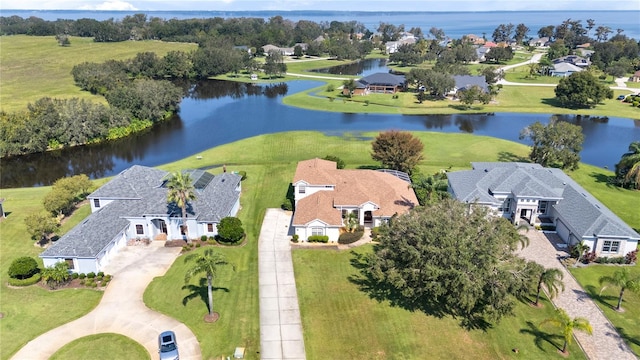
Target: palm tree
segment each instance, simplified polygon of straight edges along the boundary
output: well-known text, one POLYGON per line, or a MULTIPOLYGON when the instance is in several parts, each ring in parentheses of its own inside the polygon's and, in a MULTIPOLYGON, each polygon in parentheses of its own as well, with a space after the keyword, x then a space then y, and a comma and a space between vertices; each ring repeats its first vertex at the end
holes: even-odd
POLYGON ((573 252, 577 253, 577 258, 576 262, 574 266, 578 266, 576 265, 581 262, 582 257, 586 251, 590 250, 590 248, 583 240, 573 246, 573 252))
MULTIPOLYGON (((625 290, 628 289, 633 292, 640 293, 640 275, 632 278, 628 268, 624 267, 620 269, 615 271, 612 276, 604 276, 600 277, 599 281, 600 285, 605 284, 614 285, 612 286, 620 287, 620 291, 617 305, 616 310, 620 311, 623 297, 625 290)), ((601 293, 607 287, 605 286, 601 288, 601 293)))
POLYGON ((208 300, 209 316, 213 316, 213 306, 212 285, 219 266, 229 264, 222 255, 213 251, 213 249, 207 249, 203 252, 191 253, 185 257, 184 262, 193 262, 193 266, 187 269, 185 276, 185 284, 189 282, 193 276, 203 273, 206 275, 207 281, 207 290, 208 300))
POLYGON ((537 293, 535 302, 535 306, 539 304, 539 299, 541 290, 543 283, 547 290, 550 299, 554 298, 560 291, 560 288, 563 292, 565 288, 562 280, 564 275, 560 269, 553 268, 551 269, 546 269, 540 273, 537 288, 537 293))
POLYGON ((618 181, 620 181, 622 186, 626 187, 628 183, 632 188, 640 189, 640 141, 635 141, 630 144, 628 148, 628 152, 622 155, 620 162, 616 166, 616 177, 618 181))
POLYGON ((181 228, 187 237, 187 241, 190 242, 187 231, 187 211, 186 211, 189 201, 196 199, 195 189, 193 185, 193 182, 189 173, 179 172, 174 172, 166 185, 169 190, 167 197, 167 203, 174 203, 181 208, 182 214, 182 223, 181 228))
POLYGON ((561 351, 566 354, 567 345, 571 343, 573 336, 574 330, 580 330, 585 332, 590 335, 592 334, 593 330, 588 320, 580 317, 571 319, 564 309, 558 308, 554 317, 545 320, 539 325, 549 324, 562 330, 564 340, 564 344, 561 351))

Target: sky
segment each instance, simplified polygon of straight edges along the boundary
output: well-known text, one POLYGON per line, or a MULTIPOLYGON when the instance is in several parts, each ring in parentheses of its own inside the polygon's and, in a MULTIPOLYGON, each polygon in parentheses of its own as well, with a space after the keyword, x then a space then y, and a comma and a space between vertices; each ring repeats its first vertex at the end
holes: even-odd
POLYGON ((635 10, 640 11, 640 0, 509 0, 325 0, 183 0, 179 1, 173 0, 0 0, 0 16, 2 9, 41 10, 121 10, 134 11, 138 10, 151 11, 188 10, 233 11, 284 10, 331 10, 354 11, 494 11, 498 10, 509 11, 548 10, 635 10))

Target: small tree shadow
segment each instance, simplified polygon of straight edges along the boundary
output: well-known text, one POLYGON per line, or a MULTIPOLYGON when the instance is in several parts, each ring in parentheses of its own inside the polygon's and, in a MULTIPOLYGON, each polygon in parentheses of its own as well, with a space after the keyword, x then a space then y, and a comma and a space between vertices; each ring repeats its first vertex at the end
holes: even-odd
POLYGON ((597 183, 603 183, 607 185, 607 187, 612 188, 618 188, 615 184, 616 180, 615 176, 608 176, 604 174, 600 173, 593 172, 589 175, 593 178, 594 178, 597 183))
POLYGON ((358 286, 359 290, 367 294, 369 298, 380 302, 384 302, 388 301, 391 306, 401 308, 412 312, 419 311, 437 318, 442 318, 448 315, 460 320, 460 325, 467 330, 472 330, 476 329, 485 331, 493 327, 493 325, 480 316, 460 316, 447 309, 444 305, 439 303, 434 299, 426 299, 414 300, 403 295, 401 291, 384 281, 379 281, 373 277, 369 271, 370 266, 369 259, 366 255, 351 251, 353 256, 350 261, 351 265, 358 270, 358 273, 347 277, 350 282, 358 286))
POLYGON ((611 295, 601 295, 600 290, 593 285, 588 285, 584 287, 586 294, 595 301, 603 306, 610 307, 608 308, 615 309, 616 306, 611 304, 617 304, 618 297, 611 295))
POLYGON ((498 154, 498 161, 501 162, 529 162, 529 159, 515 154, 507 151, 500 151, 498 154))
POLYGON ((554 340, 560 340, 561 344, 564 338, 560 335, 556 334, 550 334, 546 332, 541 330, 538 326, 529 321, 526 321, 527 328, 520 329, 520 333, 523 334, 532 335, 534 338, 534 343, 538 348, 544 352, 543 343, 546 342, 555 347, 559 351, 561 351, 561 346, 557 344, 554 340))
MULTIPOLYGON (((199 281, 198 285, 191 284, 187 284, 181 287, 182 290, 187 290, 190 292, 182 300, 183 306, 186 306, 189 301, 199 297, 205 305, 210 312, 212 310, 208 308, 207 279, 203 277, 199 281)), ((211 291, 215 292, 221 290, 228 293, 230 289, 222 287, 217 287, 213 286, 211 291)))
POLYGON ((624 340, 629 344, 633 344, 637 346, 640 346, 640 338, 630 335, 626 332, 624 328, 620 327, 616 327, 617 332, 618 332, 623 339, 624 340))

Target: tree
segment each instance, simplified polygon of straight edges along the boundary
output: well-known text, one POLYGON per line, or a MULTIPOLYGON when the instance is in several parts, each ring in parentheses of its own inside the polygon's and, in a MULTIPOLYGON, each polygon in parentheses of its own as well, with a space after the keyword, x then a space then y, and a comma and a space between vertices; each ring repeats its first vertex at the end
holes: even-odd
POLYGON ((13 260, 8 270, 8 274, 11 278, 20 279, 26 279, 31 277, 39 272, 40 270, 37 262, 34 258, 26 256, 22 256, 13 260))
POLYGON ((223 242, 231 243, 235 243, 239 241, 244 237, 245 233, 242 224, 241 220, 235 217, 225 217, 217 224, 218 238, 223 242))
POLYGON ((445 172, 438 172, 429 176, 414 172, 411 177, 411 185, 421 206, 422 206, 434 203, 451 196, 448 191, 448 184, 447 177, 445 172))
POLYGON ((169 190, 167 196, 167 203, 174 204, 181 209, 182 217, 182 222, 181 229, 183 234, 187 236, 187 241, 190 242, 188 235, 187 218, 187 207, 189 207, 189 202, 196 199, 195 189, 190 174, 188 173, 177 171, 173 173, 166 186, 169 190))
POLYGON ((640 189, 640 141, 634 141, 629 145, 627 153, 623 154, 621 160, 616 165, 615 170, 617 182, 623 187, 629 187, 631 188, 640 189))
POLYGON ((267 56, 264 64, 263 69, 266 74, 271 77, 276 76, 280 76, 286 72, 287 67, 284 63, 283 56, 279 51, 274 50, 270 50, 267 56))
MULTIPOLYGON (((620 269, 615 271, 612 276, 604 276, 600 277, 599 282, 601 286, 604 284, 615 286, 620 288, 620 291, 616 308, 616 310, 620 311, 623 297, 625 290, 627 289, 635 293, 640 293, 640 276, 632 277, 631 273, 627 267, 624 267, 620 269)), ((606 287, 608 286, 603 286, 601 293, 606 287)))
POLYGON ((521 44, 526 37, 530 29, 523 23, 519 23, 516 27, 514 39, 519 44, 521 44))
POLYGON ((357 85, 354 79, 348 79, 343 81, 343 88, 348 90, 349 92, 348 96, 351 97, 353 96, 353 93, 357 87, 357 85))
POLYGON ((298 45, 297 44, 294 48, 294 56, 299 59, 300 58, 302 57, 304 53, 303 50, 302 46, 298 45))
POLYGON ((538 281, 535 305, 539 304, 540 293, 543 285, 546 287, 549 297, 549 299, 553 299, 559 292, 560 288, 563 292, 565 288, 563 281, 562 282, 564 275, 560 269, 554 268, 549 269, 543 269, 539 276, 538 281))
POLYGON ((63 284, 70 279, 70 275, 68 271, 68 264, 65 262, 57 262, 54 266, 50 266, 43 269, 42 274, 42 280, 49 285, 50 289, 54 289, 63 284))
POLYGON ((336 165, 337 169, 344 169, 346 165, 345 161, 340 158, 336 156, 331 155, 327 155, 322 159, 325 160, 336 162, 336 165))
POLYGON ((552 122, 545 126, 541 123, 537 122, 523 129, 520 134, 520 139, 529 138, 533 143, 531 152, 529 158, 533 161, 545 167, 553 167, 572 170, 577 169, 580 158, 579 154, 582 149, 584 138, 581 127, 562 121, 552 122))
POLYGON ((468 88, 462 89, 458 91, 456 95, 460 100, 461 103, 465 105, 465 107, 470 108, 474 102, 478 100, 482 101, 480 96, 483 94, 483 90, 479 86, 475 85, 468 88))
POLYGON ((55 232, 58 227, 58 223, 56 219, 49 214, 42 212, 30 213, 32 214, 27 215, 24 221, 28 232, 33 240, 37 240, 46 239, 48 235, 55 232))
POLYGON ((558 308, 555 313, 555 317, 544 320, 541 324, 542 325, 548 324, 561 329, 564 337, 564 344, 561 351, 566 354, 567 352, 567 345, 571 343, 573 336, 574 330, 578 330, 583 331, 591 335, 593 331, 592 327, 587 319, 578 317, 573 319, 571 319, 564 309, 558 308))
POLYGON ((192 263, 191 267, 188 268, 185 274, 185 284, 189 283, 192 277, 204 273, 207 280, 207 288, 209 317, 215 319, 213 308, 213 299, 212 288, 213 282, 217 274, 218 268, 221 266, 229 264, 225 258, 220 254, 213 251, 213 249, 207 249, 202 252, 193 253, 186 256, 184 260, 185 263, 192 263))
POLYGON ((572 255, 575 255, 577 259, 576 260, 576 264, 573 266, 577 266, 577 264, 581 262, 582 258, 582 257, 585 253, 586 252, 590 250, 590 247, 583 241, 585 240, 581 240, 581 241, 574 245, 573 244, 572 251, 572 255))
POLYGON ((423 152, 424 146, 420 140, 408 132, 403 132, 395 130, 380 133, 372 143, 372 159, 376 161, 380 161, 382 165, 388 168, 405 172, 410 174, 415 166, 423 159, 423 152))
POLYGON ((603 85, 590 73, 586 71, 580 71, 572 74, 565 78, 561 79, 555 90, 556 98, 564 107, 573 108, 592 108, 604 100, 613 98, 613 90, 603 85))
POLYGON ((71 212, 74 207, 75 203, 75 196, 72 192, 67 189, 61 188, 52 188, 52 190, 44 196, 43 203, 44 207, 47 211, 56 216, 65 215, 71 212))
POLYGON ((411 83, 417 85, 417 87, 424 86, 424 90, 435 97, 442 98, 455 87, 455 82, 452 76, 443 72, 439 72, 429 69, 414 68, 407 74, 406 79, 407 83, 411 83))
POLYGON ((55 37, 56 40, 60 46, 67 47, 71 45, 71 43, 67 34, 57 34, 55 37))
POLYGON ((469 327, 484 327, 487 322, 498 321, 501 317, 511 314, 515 304, 515 296, 531 289, 530 272, 526 262, 513 253, 519 243, 520 235, 510 222, 504 218, 489 216, 486 207, 464 204, 452 199, 446 199, 440 202, 415 208, 407 214, 395 217, 386 225, 382 226, 379 237, 380 244, 369 259, 366 273, 375 283, 374 287, 381 289, 397 302, 411 310, 416 309, 450 315, 461 318, 463 324, 469 327))
POLYGON ((508 47, 497 47, 493 48, 485 54, 485 59, 492 62, 499 63, 505 61, 511 60, 514 56, 512 48, 507 46, 508 47))

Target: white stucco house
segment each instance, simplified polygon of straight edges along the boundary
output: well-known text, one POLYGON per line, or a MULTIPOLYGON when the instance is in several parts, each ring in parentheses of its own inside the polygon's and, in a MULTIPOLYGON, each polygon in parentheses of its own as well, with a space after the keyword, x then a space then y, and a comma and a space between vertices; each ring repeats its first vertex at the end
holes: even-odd
POLYGON ((545 168, 538 164, 522 163, 496 163, 474 162, 471 170, 452 172, 448 173, 449 191, 454 198, 465 203, 489 207, 495 215, 504 217, 516 224, 525 223, 536 225, 554 226, 560 238, 570 246, 582 241, 599 256, 623 256, 637 248, 640 235, 561 170, 553 168, 545 168))
POLYGON ((295 194, 295 210, 292 223, 295 232, 301 241, 307 241, 308 237, 314 235, 327 235, 330 242, 337 242, 347 217, 352 213, 356 216, 360 225, 367 227, 376 227, 389 220, 392 216, 406 213, 419 204, 411 186, 409 178, 406 173, 390 171, 338 169, 335 162, 316 158, 299 162, 292 183, 295 194))
POLYGON ((215 176, 202 170, 189 170, 196 191, 196 200, 192 201, 187 208, 186 235, 182 228, 182 210, 174 204, 167 203, 167 182, 172 174, 168 172, 149 167, 137 165, 123 171, 107 183, 88 196, 92 212, 86 219, 64 235, 39 255, 43 260, 45 268, 59 262, 67 262, 71 271, 80 273, 99 272, 119 250, 130 242, 143 241, 186 240, 187 235, 193 239, 199 238, 203 235, 214 237, 217 233, 217 225, 222 218, 236 215, 240 207, 241 176, 233 173, 223 173, 215 176))

